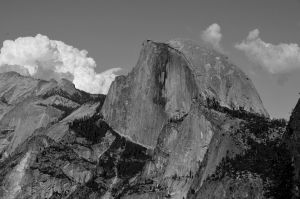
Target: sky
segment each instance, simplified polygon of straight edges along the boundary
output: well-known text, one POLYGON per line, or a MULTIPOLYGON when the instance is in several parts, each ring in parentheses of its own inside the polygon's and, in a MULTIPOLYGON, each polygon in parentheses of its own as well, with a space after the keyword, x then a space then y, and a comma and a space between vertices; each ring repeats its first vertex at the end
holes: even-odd
POLYGON ((197 0, 193 1, 159 0, 144 1, 140 0, 105 1, 97 0, 53 0, 49 1, 37 0, 18 1, 14 0, 0 0, 0 42, 10 40, 1 51, 0 64, 22 65, 26 66, 30 74, 38 74, 40 70, 36 67, 36 62, 32 60, 37 59, 47 65, 41 69, 49 71, 49 66, 53 63, 57 64, 56 71, 68 71, 74 79, 73 83, 80 88, 89 92, 107 92, 107 89, 102 89, 89 83, 100 80, 102 87, 107 87, 113 79, 115 74, 126 74, 134 67, 137 61, 142 42, 147 39, 158 41, 166 41, 176 38, 186 38, 209 43, 218 50, 228 55, 231 61, 241 68, 252 80, 262 99, 264 105, 272 117, 281 118, 288 118, 299 97, 300 87, 300 49, 300 0, 294 0, 225 0, 197 0), (34 54, 30 54, 31 60, 20 57, 13 62, 9 59, 14 55, 28 55, 28 51, 34 49, 34 54), (31 46, 23 47, 29 42, 31 46), (14 39, 24 38, 17 42, 14 39), (75 62, 76 68, 71 68, 75 62))

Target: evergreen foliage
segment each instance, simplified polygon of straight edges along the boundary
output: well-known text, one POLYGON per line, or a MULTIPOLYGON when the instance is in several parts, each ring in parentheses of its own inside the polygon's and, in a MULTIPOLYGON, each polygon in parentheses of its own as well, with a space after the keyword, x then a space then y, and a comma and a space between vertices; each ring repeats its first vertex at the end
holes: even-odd
POLYGON ((78 136, 86 138, 94 143, 98 143, 103 136, 105 135, 106 131, 110 129, 110 128, 107 123, 102 120, 101 121, 102 116, 98 114, 96 114, 91 117, 90 116, 86 116, 80 119, 76 119, 70 123, 70 128, 75 131, 78 136))
POLYGON ((208 99, 208 107, 227 114, 233 117, 245 120, 241 123, 241 127, 233 134, 242 134, 249 148, 244 153, 236 155, 234 158, 225 157, 217 167, 215 172, 212 176, 208 177, 207 181, 214 181, 222 179, 226 176, 236 179, 240 176, 244 176, 250 173, 255 176, 259 176, 263 180, 264 186, 264 193, 267 198, 292 198, 293 180, 293 165, 291 153, 286 145, 282 140, 282 136, 285 132, 287 123, 284 119, 276 119, 272 120, 257 114, 247 112, 242 107, 238 110, 232 110, 225 107, 221 107, 217 101, 213 99, 208 99), (270 137, 274 131, 278 135, 274 137, 270 137))

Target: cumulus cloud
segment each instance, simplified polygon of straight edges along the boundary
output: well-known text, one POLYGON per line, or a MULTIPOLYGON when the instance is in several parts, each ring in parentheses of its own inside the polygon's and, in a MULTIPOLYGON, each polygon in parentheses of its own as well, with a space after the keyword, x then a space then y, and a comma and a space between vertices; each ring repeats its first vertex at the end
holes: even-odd
POLYGON ((245 53, 251 61, 258 64, 272 74, 285 74, 289 73, 294 70, 300 69, 300 48, 298 44, 292 43, 289 44, 285 43, 281 43, 276 45, 269 43, 264 42, 259 36, 259 30, 255 29, 249 33, 247 38, 240 43, 236 44, 235 47, 245 53))
POLYGON ((215 23, 211 25, 207 28, 207 29, 203 31, 201 37, 203 41, 207 44, 211 45, 214 49, 222 52, 223 50, 220 44, 222 37, 221 31, 221 27, 217 24, 215 23))
POLYGON ((114 79, 119 68, 114 68, 101 73, 96 73, 95 69, 97 65, 93 58, 88 57, 88 52, 85 50, 80 50, 64 43, 60 41, 51 40, 46 36, 39 34, 34 37, 20 37, 13 41, 9 40, 4 41, 1 49, 0 58, 0 71, 6 71, 10 70, 19 72, 24 75, 28 75, 44 79, 59 78, 66 78, 72 81, 76 88, 91 93, 107 93, 110 85, 114 79))

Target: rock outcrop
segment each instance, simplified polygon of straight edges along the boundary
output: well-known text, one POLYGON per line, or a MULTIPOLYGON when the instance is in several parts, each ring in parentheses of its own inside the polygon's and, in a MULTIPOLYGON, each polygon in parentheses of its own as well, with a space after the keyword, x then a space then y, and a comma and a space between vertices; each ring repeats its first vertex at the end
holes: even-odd
POLYGON ((131 137, 133 140, 150 147, 154 147, 160 131, 165 123, 169 120, 175 120, 181 118, 189 112, 193 101, 202 101, 208 98, 215 98, 221 105, 234 109, 238 109, 242 107, 246 110, 267 116, 268 115, 263 106, 258 94, 251 81, 242 71, 232 64, 222 55, 212 50, 205 49, 188 41, 176 41, 170 41, 170 45, 151 41, 144 42, 137 64, 128 76, 120 76, 112 84, 101 111, 104 117, 113 128, 122 134, 131 137))

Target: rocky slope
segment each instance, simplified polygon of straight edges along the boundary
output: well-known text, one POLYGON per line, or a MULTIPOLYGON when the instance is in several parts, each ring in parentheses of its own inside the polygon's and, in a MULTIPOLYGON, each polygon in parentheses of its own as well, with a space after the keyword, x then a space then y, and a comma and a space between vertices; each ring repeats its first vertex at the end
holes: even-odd
POLYGON ((294 190, 292 154, 282 137, 291 138, 286 131, 286 121, 269 119, 257 92, 249 78, 223 55, 213 50, 204 48, 189 40, 178 39, 163 43, 148 41, 144 42, 137 64, 127 76, 119 76, 113 83, 106 97, 92 95, 76 90, 73 85, 64 80, 60 82, 37 80, 9 72, 0 74, 0 127, 1 131, 0 198, 141 198, 145 199, 170 198, 283 198, 291 198, 294 190))
POLYGON ((0 95, 1 103, 0 110, 1 114, 0 121, 1 136, 0 141, 0 155, 4 158, 11 154, 16 148, 19 145, 32 135, 34 131, 40 128, 44 128, 60 120, 86 102, 103 100, 105 96, 98 96, 92 95, 76 90, 72 83, 64 79, 59 82, 54 81, 44 81, 22 76, 14 72, 9 72, 0 74, 0 95))

